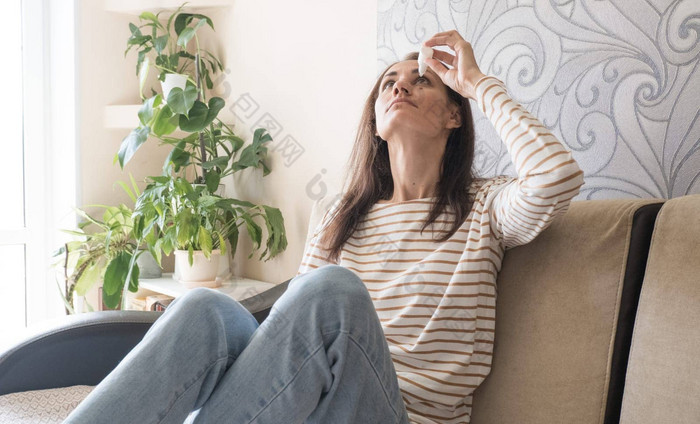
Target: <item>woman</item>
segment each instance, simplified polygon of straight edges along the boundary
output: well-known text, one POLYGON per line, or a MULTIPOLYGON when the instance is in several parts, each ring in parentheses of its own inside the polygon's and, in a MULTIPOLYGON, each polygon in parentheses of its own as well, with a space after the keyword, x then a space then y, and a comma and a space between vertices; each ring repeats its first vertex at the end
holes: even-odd
POLYGON ((343 196, 327 211, 307 247, 298 273, 261 326, 239 303, 210 289, 196 289, 175 300, 142 340, 69 416, 67 423, 129 422, 150 423, 179 423, 193 410, 199 410, 194 422, 217 423, 469 423, 472 393, 490 371, 494 334, 496 280, 505 248, 529 242, 568 206, 582 184, 582 173, 568 151, 531 114, 510 99, 501 80, 480 73, 470 45, 455 31, 435 34, 425 45, 451 47, 456 55, 436 50, 425 75, 418 76, 416 54, 390 66, 379 78, 367 101, 351 159, 351 181, 343 196), (473 120, 467 98, 472 98, 494 125, 505 142, 518 173, 518 178, 473 179, 471 170, 474 148, 473 120), (444 224, 440 231, 433 230, 432 224, 444 224))

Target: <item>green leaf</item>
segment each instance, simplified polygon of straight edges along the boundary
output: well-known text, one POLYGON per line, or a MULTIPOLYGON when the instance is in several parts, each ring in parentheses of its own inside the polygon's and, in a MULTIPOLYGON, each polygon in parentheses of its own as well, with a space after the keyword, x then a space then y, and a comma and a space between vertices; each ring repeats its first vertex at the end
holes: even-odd
POLYGON ((286 249, 288 243, 286 238, 284 224, 284 220, 280 210, 277 208, 262 205, 265 211, 265 221, 268 232, 268 237, 265 250, 261 256, 260 259, 264 258, 269 249, 270 259, 286 249))
POLYGON ((94 262, 84 270, 76 284, 75 288, 75 292, 80 296, 85 296, 87 292, 93 285, 99 281, 101 268, 99 267, 97 262, 94 262))
POLYGON ((108 265, 105 272, 104 281, 103 292, 110 296, 121 292, 126 281, 130 259, 130 255, 125 252, 120 252, 108 265))
POLYGON ((207 107, 203 102, 196 100, 189 112, 188 116, 180 115, 179 120, 179 125, 182 130, 188 132, 199 132, 206 126, 204 125, 209 111, 207 107))
POLYGON ((228 161, 228 157, 224 156, 221 156, 209 161, 202 163, 201 165, 205 170, 209 170, 218 167, 223 169, 226 165, 228 161))
POLYGON ((273 139, 267 134, 265 134, 266 130, 265 128, 258 128, 254 133, 252 144, 243 149, 238 161, 234 162, 232 165, 232 169, 236 171, 250 167, 258 168, 262 165, 265 171, 270 172, 262 161, 267 155, 267 148, 263 144, 273 139))
POLYGON ((133 292, 137 292, 138 290, 138 280, 140 273, 140 269, 137 264, 134 264, 131 275, 129 283, 129 291, 133 292))
POLYGON ((252 240, 254 241, 255 245, 254 249, 259 249, 261 244, 262 236, 262 230, 260 226, 256 223, 252 219, 249 214, 245 213, 241 215, 244 220, 246 224, 246 227, 252 240))
POLYGON ((181 140, 173 149, 170 153, 166 161, 166 164, 173 164, 175 172, 179 172, 180 168, 189 164, 191 154, 185 150, 186 146, 186 140, 181 140))
POLYGON ((174 28, 176 35, 180 35, 184 28, 191 22, 192 18, 192 14, 190 13, 181 13, 176 16, 174 24, 174 28))
POLYGON ((159 21, 156 15, 151 12, 145 11, 140 14, 139 17, 142 20, 148 20, 154 23, 157 27, 162 28, 163 28, 162 24, 159 21))
POLYGON ((153 133, 159 136, 167 135, 171 133, 177 129, 177 119, 179 115, 174 115, 169 105, 166 104, 156 112, 155 116, 153 120, 153 125, 152 129, 153 133))
POLYGON ((141 36, 142 34, 140 30, 135 24, 131 23, 129 23, 129 27, 131 32, 133 36, 141 36))
POLYGON ((133 130, 122 142, 118 155, 119 163, 122 169, 129 161, 137 150, 147 139, 150 132, 150 128, 146 126, 140 126, 133 130))
POLYGON ((183 30, 180 34, 177 41, 177 45, 186 48, 186 47, 190 40, 194 37, 195 33, 195 29, 193 28, 188 27, 183 30))
POLYGON ((237 245, 239 233, 238 227, 234 225, 229 232, 228 240, 231 247, 231 256, 234 257, 237 249, 237 245))
POLYGON ((197 98, 197 91, 196 87, 190 84, 187 84, 184 91, 178 87, 173 88, 168 95, 167 102, 173 112, 179 114, 187 115, 197 98))
POLYGON ((224 255, 226 254, 226 244, 225 240, 220 232, 217 232, 218 240, 219 245, 218 246, 221 251, 221 254, 224 255))
MULTIPOLYGON (((150 65, 150 61, 148 57, 144 57, 140 64, 140 67, 138 71, 139 81, 139 92, 142 99, 144 97, 143 93, 143 89, 145 82, 147 78, 150 65)), ((140 55, 138 59, 141 59, 140 55)))
POLYGON ((213 23, 210 18, 201 14, 181 13, 176 16, 174 25, 175 33, 180 35, 187 25, 189 25, 194 18, 197 18, 204 21, 213 29, 214 29, 213 23))
POLYGON ((225 104, 224 100, 218 97, 212 97, 209 101, 209 106, 198 100, 195 101, 193 106, 190 110, 188 116, 180 115, 179 121, 179 125, 182 130, 188 132, 200 132, 210 124, 216 117, 219 111, 223 108, 225 104))
POLYGON ((148 126, 153 117, 154 113, 154 109, 160 105, 163 97, 159 94, 146 100, 141 107, 138 112, 139 119, 142 126, 148 126))
POLYGON ((210 233, 205 227, 201 226, 199 229, 199 246, 205 257, 208 259, 210 258, 212 250, 212 238, 210 233))
POLYGON ((218 189, 220 181, 220 174, 214 170, 210 170, 210 171, 206 173, 205 181, 207 188, 210 193, 214 193, 218 189))
POLYGON ((191 213, 188 208, 184 210, 182 212, 181 210, 178 222, 176 222, 177 240, 178 245, 183 248, 189 244, 191 247, 190 238, 194 233, 194 229, 195 230, 191 224, 191 213))
POLYGON ((169 37, 166 33, 166 35, 161 36, 154 39, 154 47, 157 53, 161 54, 167 45, 167 44, 169 37))

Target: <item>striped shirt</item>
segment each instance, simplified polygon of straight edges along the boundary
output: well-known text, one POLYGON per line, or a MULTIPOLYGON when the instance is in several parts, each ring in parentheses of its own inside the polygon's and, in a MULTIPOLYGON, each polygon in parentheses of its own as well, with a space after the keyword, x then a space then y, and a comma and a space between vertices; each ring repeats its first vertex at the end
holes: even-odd
MULTIPOLYGON (((470 423, 473 391, 490 373, 495 331, 496 279, 506 248, 528 243, 550 224, 555 216, 563 214, 583 183, 583 174, 569 151, 529 112, 510 98, 503 81, 488 75, 476 84, 477 105, 491 122, 506 145, 518 176, 474 180, 469 188, 474 200, 470 213, 457 232, 445 242, 434 242, 454 219, 454 211, 449 208, 421 234, 420 230, 435 198, 416 199, 397 203, 375 204, 359 223, 356 230, 343 246, 338 264, 355 272, 365 284, 371 296, 384 332, 411 423, 470 423)), ((306 247, 297 275, 330 263, 326 258, 326 252, 319 243, 322 232, 339 203, 338 199, 326 212, 306 247)))

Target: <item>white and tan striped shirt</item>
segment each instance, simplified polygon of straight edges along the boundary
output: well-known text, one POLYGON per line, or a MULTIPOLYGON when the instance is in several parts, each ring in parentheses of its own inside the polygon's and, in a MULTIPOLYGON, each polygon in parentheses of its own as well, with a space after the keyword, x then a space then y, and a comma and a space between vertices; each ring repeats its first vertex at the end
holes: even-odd
MULTIPOLYGON (((469 423, 473 392, 489 373, 491 366, 495 325, 496 277, 506 248, 527 243, 548 226, 556 215, 564 213, 583 183, 583 173, 568 150, 529 112, 510 98, 503 81, 488 75, 476 84, 477 105, 490 120, 507 146, 518 176, 475 180, 469 189, 475 200, 467 219, 450 239, 441 243, 435 241, 453 220, 454 213, 450 208, 420 235, 420 230, 435 198, 418 199, 397 203, 375 204, 360 222, 352 237, 343 246, 339 264, 353 271, 362 279, 371 295, 383 329, 397 374, 399 385, 412 423, 469 423)), ((326 258, 326 251, 318 244, 322 232, 338 204, 337 200, 325 214, 306 247, 297 275, 330 263, 326 258)))

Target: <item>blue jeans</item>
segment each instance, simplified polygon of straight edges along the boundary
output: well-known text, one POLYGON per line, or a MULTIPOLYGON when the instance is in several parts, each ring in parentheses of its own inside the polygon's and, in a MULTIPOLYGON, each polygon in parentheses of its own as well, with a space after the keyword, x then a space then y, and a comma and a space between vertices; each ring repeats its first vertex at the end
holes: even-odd
POLYGON ((182 423, 193 410, 194 423, 267 423, 272 424, 325 423, 408 423, 407 414, 382 328, 366 287, 352 271, 337 265, 327 265, 293 278, 286 292, 275 302, 267 319, 259 325, 253 316, 235 300, 212 289, 197 288, 174 300, 148 331, 142 340, 119 364, 72 412, 64 423, 182 423))

